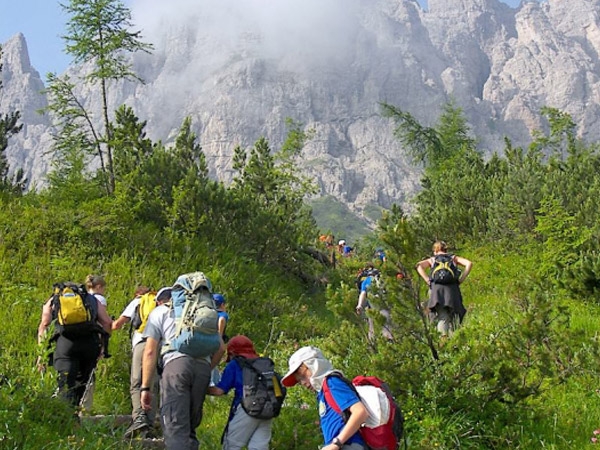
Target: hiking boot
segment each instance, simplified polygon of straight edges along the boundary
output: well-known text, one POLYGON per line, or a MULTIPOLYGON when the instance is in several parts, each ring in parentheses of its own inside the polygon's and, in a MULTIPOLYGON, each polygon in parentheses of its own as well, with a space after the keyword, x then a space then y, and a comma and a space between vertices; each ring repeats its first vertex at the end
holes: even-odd
POLYGON ((140 415, 135 419, 125 432, 124 437, 127 438, 132 438, 139 435, 146 435, 150 429, 150 425, 146 416, 144 415, 140 415))

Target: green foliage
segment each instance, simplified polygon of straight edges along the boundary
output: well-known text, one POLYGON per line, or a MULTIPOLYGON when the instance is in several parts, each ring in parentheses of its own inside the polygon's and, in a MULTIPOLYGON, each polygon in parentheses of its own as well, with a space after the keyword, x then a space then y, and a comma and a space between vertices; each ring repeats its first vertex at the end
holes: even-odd
POLYGON ((532 233, 536 225, 536 212, 539 208, 542 194, 540 190, 544 175, 542 153, 532 146, 526 153, 520 148, 513 148, 507 140, 504 160, 494 159, 489 162, 492 188, 491 192, 489 210, 488 235, 492 238, 502 238, 508 242, 517 240, 532 233))
MULTIPOLYGON (((61 6, 70 17, 66 25, 67 33, 63 38, 66 42, 66 52, 74 57, 75 63, 86 63, 93 68, 86 76, 85 80, 92 83, 100 83, 104 132, 94 132, 90 143, 97 149, 103 171, 107 182, 106 186, 108 194, 113 194, 115 187, 115 170, 113 166, 113 139, 108 107, 108 83, 112 80, 133 80, 142 81, 132 70, 131 61, 127 59, 127 54, 140 51, 150 52, 152 45, 142 42, 140 31, 129 31, 132 26, 130 10, 119 0, 71 0, 61 6)), ((59 86, 64 83, 68 84, 68 79, 62 81, 50 73, 48 80, 52 91, 60 91, 59 86)), ((66 99, 57 94, 55 104, 50 103, 50 108, 58 111, 59 116, 65 114, 63 102, 66 99)), ((76 100, 79 112, 87 117, 88 127, 92 124, 81 102, 76 100)), ((85 131, 69 131, 77 136, 87 135, 85 131)))
POLYGON ((397 125, 395 133, 407 148, 415 161, 423 165, 422 191, 415 198, 416 210, 415 221, 423 236, 433 241, 439 238, 461 243, 468 237, 468 233, 477 234, 485 231, 489 198, 489 184, 486 178, 481 176, 486 169, 481 153, 476 149, 475 140, 468 136, 470 132, 462 111, 451 102, 445 106, 436 128, 426 128, 419 124, 410 114, 388 104, 382 105, 384 115, 393 119, 397 125))
MULTIPOLYGON (((310 210, 304 201, 307 196, 316 193, 316 188, 311 181, 299 174, 294 163, 295 153, 288 149, 284 154, 273 155, 266 139, 259 138, 248 154, 238 146, 235 151, 233 168, 239 173, 230 189, 236 201, 244 203, 253 216, 251 229, 246 229, 244 246, 253 249, 254 256, 262 262, 282 264, 285 255, 291 255, 297 249, 312 243, 316 236, 315 223, 310 210), (256 242, 257 238, 261 243, 256 242)), ((297 264, 288 260, 282 268, 290 269, 297 264)), ((292 140, 297 141, 297 130, 292 130, 292 140)))
MULTIPOLYGON (((231 318, 227 334, 248 334, 262 353, 273 357, 281 373, 295 347, 311 344, 319 346, 346 375, 375 374, 388 382, 404 409, 410 449, 480 449, 583 448, 600 418, 600 398, 596 391, 598 348, 597 303, 574 300, 571 296, 598 300, 600 272, 598 249, 598 150, 576 139, 575 128, 568 115, 546 108, 549 134, 538 133, 526 152, 506 142, 505 153, 483 161, 460 110, 449 103, 434 128, 422 127, 410 114, 385 104, 383 111, 398 122, 397 134, 423 169, 423 189, 415 200, 415 214, 409 215, 396 206, 382 213, 377 232, 360 241, 358 257, 345 259, 333 269, 308 257, 319 233, 305 200, 316 193, 314 185, 298 173, 295 163, 309 135, 297 122, 288 121, 289 135, 279 152, 274 152, 265 138, 259 138, 251 149, 235 149, 234 166, 237 175, 230 186, 209 179, 206 161, 189 118, 185 119, 173 144, 167 145, 147 139, 144 122, 126 105, 118 109, 105 134, 95 133, 68 80, 53 78, 50 89, 56 97, 50 108, 61 124, 55 165, 48 188, 19 197, 0 196, 0 309, 5 316, 0 353, 0 441, 2 448, 95 449, 140 447, 122 440, 123 427, 74 420, 71 409, 52 395, 56 386, 55 371, 36 372, 36 358, 46 359, 50 350, 35 343, 39 312, 53 281, 82 280, 89 273, 103 273, 108 283, 109 314, 119 315, 140 283, 157 288, 171 284, 180 273, 203 269, 226 298, 231 318), (445 239, 476 263, 471 276, 461 287, 469 314, 451 338, 441 341, 423 306, 428 294, 413 268, 437 236, 445 239), (368 294, 373 307, 360 317, 354 312, 358 296, 354 276, 380 245, 389 259, 381 265, 381 285, 368 294), (88 174, 90 158, 105 155, 99 145, 113 149, 114 187, 104 172, 88 174), (393 333, 391 341, 382 332, 384 325, 393 333)), ((314 393, 298 387, 290 389, 282 415, 275 421, 271 448, 303 450, 321 445, 314 393)), ((93 413, 128 414, 131 344, 126 332, 116 332, 111 339, 112 359, 100 361, 93 413)), ((203 447, 217 449, 231 399, 208 399, 199 435, 203 447)), ((90 14, 102 2, 70 2, 90 14)), ((353 230, 333 223, 326 229, 345 232, 348 240, 353 230)), ((330 199, 314 203, 332 211, 330 199)), ((98 77, 109 74, 98 67, 98 77)))
MULTIPOLYGON (((54 74, 48 74, 47 78, 48 84, 46 91, 49 100, 48 105, 43 111, 51 114, 54 124, 58 131, 54 138, 54 147, 53 170, 48 177, 50 184, 61 184, 72 179, 84 178, 86 174, 85 170, 91 156, 96 155, 100 161, 101 175, 106 175, 105 153, 101 150, 102 137, 93 120, 91 115, 74 92, 75 85, 67 74, 60 78, 54 74)), ((102 180, 107 181, 106 176, 102 180)))
POLYGON ((331 196, 322 196, 309 200, 316 222, 321 230, 336 230, 336 237, 343 238, 350 243, 358 241, 360 237, 367 235, 370 231, 363 219, 358 216, 348 209, 348 207, 331 196))
POLYGON ((131 69, 131 64, 126 57, 126 53, 133 53, 139 51, 150 52, 152 45, 141 42, 141 31, 128 31, 132 27, 130 10, 119 0, 95 0, 91 1, 77 0, 69 0, 69 2, 61 5, 70 18, 67 24, 67 34, 63 37, 66 42, 66 52, 74 57, 74 63, 93 63, 94 69, 88 76, 89 80, 96 81, 114 79, 138 79, 131 69))

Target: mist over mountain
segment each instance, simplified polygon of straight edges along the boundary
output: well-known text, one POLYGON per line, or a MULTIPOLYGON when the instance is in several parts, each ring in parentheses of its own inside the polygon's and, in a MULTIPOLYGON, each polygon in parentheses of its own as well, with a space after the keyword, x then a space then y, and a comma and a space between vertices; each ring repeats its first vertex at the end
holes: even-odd
MULTIPOLYGON (((133 22, 156 48, 151 55, 133 55, 134 68, 147 84, 121 82, 111 86, 110 103, 114 109, 124 103, 133 107, 140 119, 148 121, 148 136, 169 142, 186 116, 190 116, 208 161, 211 176, 229 182, 234 146, 250 146, 259 136, 266 136, 276 151, 286 135, 285 119, 289 117, 316 131, 313 139, 303 148, 301 169, 319 184, 322 196, 329 196, 369 220, 376 218, 377 209, 405 203, 418 188, 419 168, 412 166, 399 142, 393 136, 393 124, 381 117, 379 103, 385 101, 409 112, 426 125, 434 125, 443 104, 453 98, 463 110, 483 152, 502 151, 505 135, 516 145, 527 145, 532 131, 544 127, 539 110, 547 105, 571 113, 585 139, 599 139, 600 75, 600 0, 571 0, 525 1, 515 10, 497 0, 429 0, 425 11, 416 0, 316 0, 272 2, 267 8, 260 0, 206 0, 202 2, 191 0, 136 0, 132 4, 133 22)), ((25 37, 17 35, 3 45, 4 49, 0 111, 21 110, 25 129, 9 145, 8 156, 11 167, 22 167, 31 180, 39 183, 48 170, 52 128, 50 118, 34 113, 46 103, 39 74, 30 66, 25 37)), ((79 91, 91 109, 100 113, 98 87, 82 84, 79 91)), ((84 74, 86 67, 70 67, 70 74, 84 74)))

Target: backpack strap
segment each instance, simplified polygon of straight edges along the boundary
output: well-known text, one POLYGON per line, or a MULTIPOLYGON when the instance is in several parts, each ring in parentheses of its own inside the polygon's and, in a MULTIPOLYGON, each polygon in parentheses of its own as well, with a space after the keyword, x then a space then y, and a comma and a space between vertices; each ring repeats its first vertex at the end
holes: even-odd
POLYGON ((325 402, 337 413, 341 415, 343 413, 342 412, 339 406, 333 397, 330 390, 328 386, 328 380, 333 374, 326 377, 322 385, 322 388, 324 395, 325 402))
POLYGON ((359 401, 361 401, 360 395, 351 381, 344 377, 340 372, 334 371, 325 378, 322 385, 323 395, 324 393, 325 402, 337 413, 341 415, 345 422, 349 419, 349 414, 341 409, 335 400, 328 385, 328 380, 332 377, 338 378, 351 388, 351 389, 356 395, 359 401))

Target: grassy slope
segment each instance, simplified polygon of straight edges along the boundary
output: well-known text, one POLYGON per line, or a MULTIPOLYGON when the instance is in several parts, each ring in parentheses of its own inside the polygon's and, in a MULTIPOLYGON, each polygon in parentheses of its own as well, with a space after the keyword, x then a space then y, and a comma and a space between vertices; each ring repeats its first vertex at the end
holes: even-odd
MULTIPOLYGON (((580 377, 571 380, 564 384, 550 388, 543 397, 534 401, 531 406, 543 405, 542 409, 547 411, 546 419, 541 421, 538 419, 522 424, 525 431, 521 449, 535 449, 539 448, 561 450, 581 449, 589 445, 593 430, 600 428, 600 393, 595 378, 580 377)), ((514 294, 515 281, 532 274, 535 270, 534 253, 528 252, 508 252, 504 253, 491 249, 486 248, 464 253, 464 256, 474 261, 474 268, 468 282, 462 286, 466 305, 469 311, 465 325, 468 326, 470 320, 493 320, 493 314, 511 314, 506 301, 514 294)), ((597 319, 600 313, 600 306, 595 304, 585 304, 580 301, 565 299, 564 303, 571 313, 571 326, 575 329, 584 331, 590 340, 596 336, 600 328, 597 319)))
MULTIPOLYGON (((0 398, 0 419, 11 424, 10 430, 14 432, 15 421, 30 431, 24 448, 72 449, 136 448, 136 443, 123 443, 120 438, 124 429, 111 430, 107 425, 75 424, 64 409, 48 399, 55 388, 52 371, 42 378, 33 369, 34 344, 42 289, 31 284, 35 274, 28 272, 26 278, 10 279, 15 267, 6 260, 2 266, 2 293, 0 303, 5 325, 0 372, 8 378, 8 387, 0 398)), ((310 330, 319 335, 327 334, 333 325, 324 308, 324 300, 318 295, 301 295, 281 278, 277 281, 281 286, 264 287, 258 291, 265 297, 276 296, 283 300, 284 307, 269 324, 252 322, 251 310, 271 310, 268 301, 239 296, 231 302, 232 317, 231 334, 241 331, 251 333, 250 328, 261 327, 259 350, 271 354, 282 371, 293 345, 309 342, 310 330), (278 338, 274 341, 269 339, 271 332, 278 338)), ((522 441, 519 448, 527 449, 546 448, 555 450, 585 448, 594 429, 600 427, 600 397, 596 390, 596 380, 580 378, 549 390, 544 397, 535 401, 532 406, 543 402, 547 415, 545 419, 523 423, 522 441)), ((459 252, 476 262, 471 276, 462 288, 469 312, 465 326, 472 326, 491 321, 496 313, 511 315, 505 305, 513 292, 515 281, 536 269, 529 254, 503 253, 489 249, 467 250, 459 252)), ((271 448, 284 450, 314 448, 320 441, 315 423, 317 419, 312 396, 303 390, 289 390, 288 407, 275 422, 271 448), (309 409, 296 408, 308 403, 309 409)), ((98 381, 95 397, 95 412, 128 414, 129 408, 128 384, 129 340, 126 331, 116 333, 112 343, 113 359, 99 362, 98 381)), ((204 422, 199 430, 202 448, 217 449, 220 435, 226 420, 229 398, 207 400, 204 422)), ((572 326, 583 330, 592 338, 597 332, 598 306, 565 300, 572 312, 572 326)), ((120 289, 111 291, 110 314, 118 315, 127 301, 126 293, 120 289)), ((111 270, 120 274, 119 285, 126 285, 127 261, 114 262, 111 270)), ((39 264, 46 264, 42 258, 35 263, 25 261, 23 267, 34 271, 37 266, 46 279, 50 271, 41 270, 39 264)), ((0 448, 18 448, 3 445, 3 434, 0 430, 0 448)), ((45 285, 47 280, 37 280, 36 286, 45 285)), ((229 281, 227 288, 233 290, 236 283, 229 281)), ((258 280, 263 284, 268 284, 267 280, 258 280)))

